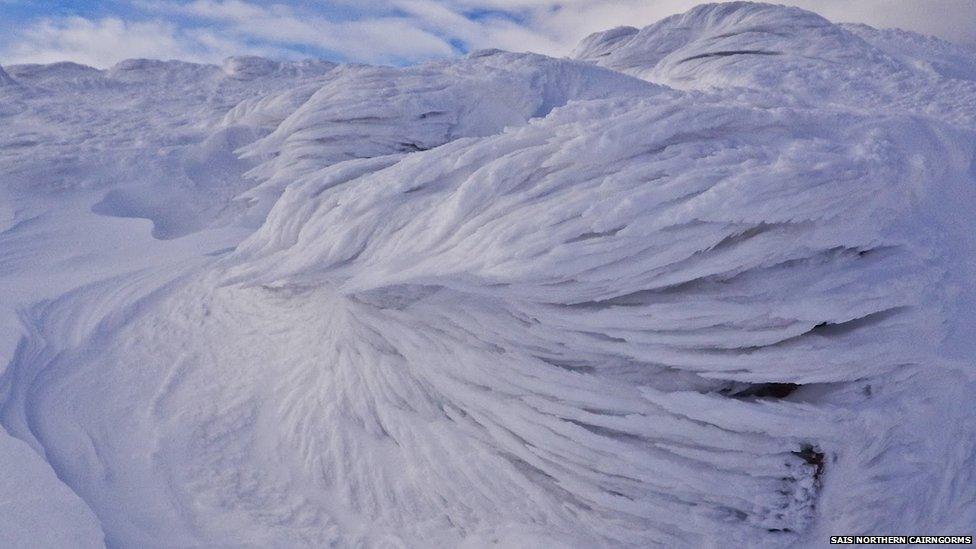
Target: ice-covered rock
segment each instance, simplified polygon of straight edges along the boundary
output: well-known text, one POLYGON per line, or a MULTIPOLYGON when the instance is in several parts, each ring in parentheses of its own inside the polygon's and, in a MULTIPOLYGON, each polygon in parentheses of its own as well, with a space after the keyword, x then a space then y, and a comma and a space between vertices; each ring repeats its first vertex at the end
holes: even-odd
POLYGON ((246 80, 257 77, 266 76, 275 72, 280 69, 281 63, 266 58, 251 56, 239 56, 237 57, 231 57, 225 60, 222 66, 223 72, 229 77, 242 80, 246 80))

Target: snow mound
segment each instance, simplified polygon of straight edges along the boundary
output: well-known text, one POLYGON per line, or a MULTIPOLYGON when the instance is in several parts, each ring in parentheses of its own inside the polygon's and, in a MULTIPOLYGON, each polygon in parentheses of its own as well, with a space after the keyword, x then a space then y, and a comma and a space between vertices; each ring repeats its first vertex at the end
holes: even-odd
POLYGON ((319 86, 335 64, 315 61, 285 63, 268 61, 274 70, 242 77, 230 77, 220 66, 131 58, 104 71, 72 63, 12 66, 11 73, 25 85, 8 93, 0 112, 9 111, 5 119, 8 131, 0 135, 0 151, 10 152, 3 167, 7 187, 35 192, 74 189, 100 189, 105 195, 93 208, 98 214, 151 219, 158 238, 174 238, 200 230, 209 225, 235 223, 243 216, 257 223, 261 222, 231 200, 254 184, 242 175, 256 163, 238 158, 233 151, 269 133, 275 127, 259 117, 222 123, 236 106, 309 83, 319 86))
POLYGON ((7 66, 7 70, 11 77, 23 85, 16 95, 8 94, 8 98, 34 96, 48 92, 61 93, 69 89, 81 91, 109 87, 113 84, 104 78, 104 71, 87 66, 71 62, 61 62, 43 65, 31 64, 7 66))
POLYGON ((884 32, 857 31, 858 27, 836 25, 817 15, 797 8, 742 2, 701 5, 685 13, 670 17, 640 30, 624 27, 598 33, 585 38, 573 53, 573 57, 675 88, 708 90, 740 87, 766 96, 777 95, 770 103, 839 104, 878 111, 933 115, 971 128, 976 122, 971 98, 976 91, 971 75, 972 53, 939 40, 902 31, 897 41, 905 51, 884 47, 884 32), (944 69, 947 62, 956 72, 944 69), (926 45, 912 49, 913 43, 926 45), (912 52, 931 52, 913 56, 912 52))
MULTIPOLYGON (((315 359, 329 365, 317 380, 278 386, 302 431, 290 441, 316 460, 349 464, 327 472, 325 484, 349 487, 347 505, 397 529, 447 513, 465 529, 485 525, 449 510, 464 507, 455 481, 433 482, 433 466, 447 479, 470 479, 488 464, 444 450, 434 464, 409 457, 423 448, 460 448, 476 440, 493 473, 520 479, 516 497, 506 485, 473 480, 460 493, 492 503, 477 514, 494 527, 519 519, 521 494, 532 494, 533 521, 551 523, 556 533, 574 531, 559 505, 567 501, 588 513, 586 530, 616 544, 773 543, 788 544, 810 529, 822 500, 816 454, 859 445, 843 431, 862 432, 853 420, 825 419, 829 412, 798 403, 779 403, 776 414, 791 417, 787 426, 761 414, 754 403, 727 396, 760 394, 782 384, 835 387, 897 375, 906 364, 930 364, 938 356, 953 298, 942 269, 958 251, 918 192, 965 176, 971 151, 947 143, 925 122, 835 112, 729 106, 651 89, 647 97, 581 101, 554 110, 543 119, 479 140, 463 140, 398 159, 365 159, 336 164, 290 185, 261 228, 228 259, 228 281, 254 290, 228 290, 208 306, 223 309, 265 293, 283 308, 323 307, 335 316, 304 337, 317 338, 315 359), (315 412, 321 386, 343 387, 337 411, 315 412), (676 409, 703 429, 663 427, 676 409), (406 517, 401 499, 380 495, 388 489, 407 498, 426 491, 438 504, 410 498, 406 517), (406 462, 422 483, 396 475, 406 462), (736 432, 719 442, 715 429, 736 432)), ((924 487, 928 473, 902 478, 903 486, 924 487)))
POLYGON ((934 37, 896 29, 877 29, 861 24, 846 24, 842 27, 874 46, 897 58, 923 72, 928 72, 942 77, 976 81, 976 51, 973 47, 954 44, 934 37))
POLYGON ((2 66, 0 66, 0 86, 9 86, 14 85, 17 83, 4 71, 2 66))
POLYGON ((781 88, 787 85, 803 93, 815 93, 819 89, 831 89, 827 68, 833 63, 844 63, 836 71, 849 70, 853 59, 855 68, 866 67, 884 69, 884 60, 876 56, 864 58, 871 53, 867 45, 851 39, 848 33, 818 15, 796 8, 739 2, 701 5, 683 14, 672 16, 639 31, 627 28, 609 30, 586 38, 573 54, 574 58, 587 60, 650 80, 667 80, 670 85, 697 86, 742 86, 781 88))
MULTIPOLYGON (((409 153, 434 148, 460 138, 496 134, 507 126, 523 125, 530 119, 544 116, 554 108, 570 101, 644 92, 652 86, 630 77, 577 62, 552 59, 533 54, 479 52, 461 61, 435 63, 402 69, 355 66, 333 70, 328 83, 309 96, 310 89, 296 90, 258 105, 248 105, 249 116, 277 118, 270 112, 281 112, 279 106, 291 106, 308 97, 304 103, 280 123, 271 135, 241 150, 245 157, 270 158, 249 174, 264 182, 243 196, 264 205, 276 199, 285 185, 312 171, 345 160, 409 153)), ((232 111, 233 121, 246 115, 232 111)))
MULTIPOLYGON (((578 340, 582 346, 569 355, 602 348, 617 359, 652 361, 657 365, 743 381, 808 383, 851 380, 882 372, 894 357, 930 351, 938 336, 919 326, 940 326, 941 318, 914 318, 915 311, 940 311, 946 298, 939 296, 940 273, 928 267, 933 252, 928 217, 912 208, 918 181, 937 181, 944 175, 936 153, 944 148, 925 126, 904 121, 885 123, 844 113, 785 111, 767 114, 743 107, 709 105, 660 93, 649 99, 581 102, 558 110, 535 124, 472 143, 466 141, 407 157, 389 167, 377 160, 338 164, 289 187, 261 229, 239 247, 236 256, 246 259, 236 279, 274 287, 326 285, 355 299, 376 295, 399 304, 397 294, 441 287, 528 307, 519 314, 569 331, 559 342, 578 340), (873 327, 864 349, 855 344, 861 324, 873 327), (757 308, 723 306, 732 297, 757 308), (813 357, 829 351, 832 369, 813 357), (706 311, 724 312, 702 324, 706 311), (835 325, 836 337, 819 336, 835 325)), ((965 159, 964 150, 946 155, 965 159)))
POLYGON ((228 57, 223 63, 221 69, 226 76, 233 79, 245 81, 263 77, 286 75, 294 77, 299 76, 305 76, 327 72, 336 66, 335 63, 319 60, 306 60, 298 62, 280 62, 254 56, 228 57))

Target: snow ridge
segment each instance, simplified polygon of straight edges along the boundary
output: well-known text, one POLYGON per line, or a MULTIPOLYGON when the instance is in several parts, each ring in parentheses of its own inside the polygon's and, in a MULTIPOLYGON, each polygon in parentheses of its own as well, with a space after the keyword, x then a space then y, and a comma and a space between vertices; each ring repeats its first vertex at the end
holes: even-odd
MULTIPOLYGON (((937 117, 970 128, 976 125, 971 98, 976 91, 971 72, 972 52, 930 37, 927 44, 903 55, 872 43, 881 41, 882 31, 858 31, 856 26, 835 25, 820 16, 795 8, 756 3, 731 2, 701 5, 685 13, 666 18, 639 31, 628 28, 611 29, 585 38, 572 56, 656 83, 682 89, 740 89, 739 93, 750 93, 751 102, 765 104, 836 105, 851 109, 866 109, 937 117), (954 73, 938 60, 951 50, 948 67, 959 67, 954 73)), ((922 39, 911 32, 895 42, 908 48, 922 39)))
POLYGON ((17 83, 4 71, 2 66, 0 66, 0 86, 9 86, 14 85, 17 83))
MULTIPOLYGON (((270 135, 241 150, 245 158, 271 158, 248 174, 263 183, 244 194, 243 198, 270 206, 286 185, 319 168, 346 160, 377 157, 428 150, 463 137, 478 137, 496 134, 506 127, 523 125, 531 118, 543 117, 554 108, 572 101, 643 92, 654 87, 636 79, 582 63, 552 59, 533 54, 514 54, 502 52, 476 52, 467 59, 398 69, 382 67, 347 66, 334 72, 329 82, 309 95, 310 90, 289 92, 281 98, 249 109, 265 111, 298 96, 306 100, 279 123, 270 135)), ((234 111, 227 122, 245 115, 234 111)))

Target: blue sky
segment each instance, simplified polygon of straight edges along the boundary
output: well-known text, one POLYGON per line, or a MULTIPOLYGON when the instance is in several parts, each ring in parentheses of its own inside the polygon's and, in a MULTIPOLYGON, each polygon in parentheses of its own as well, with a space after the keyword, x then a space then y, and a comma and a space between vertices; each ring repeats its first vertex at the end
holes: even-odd
MULTIPOLYGON (((691 0, 283 0, 267 2, 256 0, 86 0, 74 1, 0 0, 0 64, 70 60, 104 68, 124 58, 142 57, 216 62, 230 55, 251 54, 280 58, 324 57, 333 60, 371 63, 404 64, 459 55, 475 49, 494 47, 517 51, 535 51, 552 55, 566 55, 580 39, 591 32, 621 25, 643 26, 671 14, 684 11, 700 2, 691 0)), ((821 13, 831 20, 861 22, 881 27, 898 27, 934 34, 959 42, 976 45, 976 0, 779 0, 821 13)))

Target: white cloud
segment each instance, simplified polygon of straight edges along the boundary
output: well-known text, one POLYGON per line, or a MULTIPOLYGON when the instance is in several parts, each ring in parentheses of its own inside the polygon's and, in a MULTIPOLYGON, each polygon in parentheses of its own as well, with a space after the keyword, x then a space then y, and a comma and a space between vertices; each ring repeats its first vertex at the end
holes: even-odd
MULTIPOLYGON (((254 0, 130 0, 127 21, 116 17, 97 19, 76 17, 48 18, 30 22, 5 40, 7 46, 0 48, 0 63, 71 61, 104 67, 122 59, 134 57, 171 58, 213 62, 234 54, 254 54, 281 57, 326 56, 367 63, 408 63, 456 55, 456 41, 471 49, 494 47, 517 51, 535 51, 552 55, 566 55, 586 34, 620 25, 643 26, 701 3, 695 0, 415 0, 326 0, 285 3, 261 3, 254 0)), ((880 27, 899 27, 937 35, 963 43, 976 44, 976 0, 778 0, 815 11, 834 21, 861 22, 880 27)))
POLYGON ((258 54, 278 56, 284 53, 270 48, 251 47, 239 42, 223 39, 209 31, 200 29, 180 30, 175 25, 162 21, 127 22, 116 18, 91 20, 79 17, 41 20, 19 32, 16 40, 5 49, 0 57, 4 64, 33 63, 50 63, 60 61, 71 61, 97 67, 107 67, 121 60, 131 58, 177 59, 201 62, 214 62, 234 54, 258 54))
POLYGON ((256 39, 286 47, 298 46, 333 52, 351 60, 376 63, 391 62, 410 62, 450 56, 456 52, 446 39, 427 30, 419 19, 399 16, 376 16, 346 21, 333 21, 312 13, 298 12, 285 5, 277 4, 263 6, 238 0, 198 0, 187 4, 166 4, 156 3, 154 8, 211 21, 241 39, 256 39))

